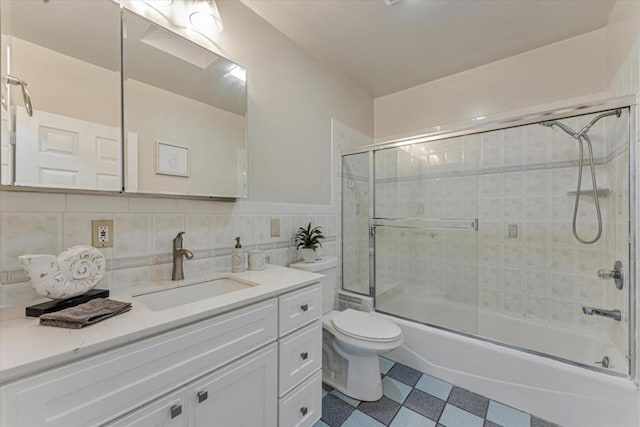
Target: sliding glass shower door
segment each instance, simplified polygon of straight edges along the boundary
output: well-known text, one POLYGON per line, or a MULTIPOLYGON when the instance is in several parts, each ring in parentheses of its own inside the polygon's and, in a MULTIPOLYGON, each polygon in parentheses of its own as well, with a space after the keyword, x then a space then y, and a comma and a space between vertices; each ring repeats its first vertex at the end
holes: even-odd
POLYGON ((630 202, 633 185, 630 176, 633 153, 630 144, 630 108, 622 106, 606 110, 593 107, 587 115, 584 107, 540 115, 540 122, 527 117, 505 125, 376 145, 343 157, 343 288, 374 297, 376 311, 466 334, 610 373, 629 374, 633 351, 629 344, 634 322, 634 284, 630 282, 635 257, 630 225, 634 207, 630 202), (615 265, 620 265, 626 281, 618 287, 611 277, 615 265), (581 188, 577 183, 582 162, 581 188))
POLYGON ((374 151, 375 173, 375 200, 373 224, 375 232, 375 288, 376 310, 429 324, 471 333, 477 333, 477 201, 475 196, 478 188, 478 177, 460 172, 477 168, 478 154, 477 137, 469 136, 408 145, 374 151))

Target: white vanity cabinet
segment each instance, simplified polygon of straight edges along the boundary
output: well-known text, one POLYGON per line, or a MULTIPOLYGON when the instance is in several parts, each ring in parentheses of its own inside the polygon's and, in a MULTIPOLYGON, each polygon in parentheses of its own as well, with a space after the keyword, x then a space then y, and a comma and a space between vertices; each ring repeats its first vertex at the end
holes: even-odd
MULTIPOLYGON (((320 418, 321 392, 321 329, 319 313, 310 317, 306 313, 321 306, 320 285, 314 284, 289 293, 202 320, 54 368, 0 385, 0 427, 146 426, 193 427, 216 425, 227 427, 266 427, 311 426, 320 418), (280 333, 279 325, 281 301, 295 301, 303 315, 295 317, 285 335, 280 333)), ((290 317, 292 310, 291 304, 285 304, 290 317)))
POLYGON ((322 290, 319 284, 289 293, 279 297, 279 370, 278 392, 279 400, 279 427, 311 427, 320 419, 322 394, 321 381, 322 351, 322 327, 320 319, 322 312, 322 290))
POLYGON ((250 354, 224 368, 220 369, 188 386, 150 403, 105 426, 106 427, 147 427, 151 426, 174 427, 207 427, 213 425, 229 427, 275 427, 277 423, 277 373, 276 369, 277 353, 277 345, 274 343, 261 350, 250 354))

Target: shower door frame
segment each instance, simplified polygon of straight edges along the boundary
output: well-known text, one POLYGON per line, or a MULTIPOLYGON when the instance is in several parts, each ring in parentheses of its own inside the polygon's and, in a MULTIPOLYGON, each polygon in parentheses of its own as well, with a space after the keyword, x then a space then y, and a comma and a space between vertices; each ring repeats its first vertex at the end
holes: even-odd
MULTIPOLYGON (((638 384, 638 343, 636 338, 637 322, 636 312, 638 305, 636 288, 637 256, 640 252, 637 247, 636 235, 637 227, 637 190, 636 185, 637 149, 640 141, 636 141, 638 134, 638 105, 640 105, 640 93, 633 95, 608 99, 513 117, 480 123, 476 120, 461 122, 447 127, 435 126, 433 131, 417 135, 387 140, 347 150, 340 152, 342 169, 344 156, 368 153, 369 203, 369 296, 373 298, 375 311, 449 332, 566 363, 570 365, 618 377, 628 378, 638 384), (374 215, 375 203, 375 164, 374 153, 380 150, 468 135, 482 133, 554 120, 612 110, 617 108, 629 108, 628 140, 629 160, 628 166, 629 204, 628 242, 629 256, 628 286, 629 298, 628 314, 629 324, 628 346, 630 355, 628 374, 616 372, 601 367, 586 365, 575 361, 495 340, 478 335, 402 317, 396 314, 386 312, 377 309, 375 274, 375 219, 374 215)), ((344 277, 344 263, 341 263, 342 277, 344 277)), ((342 239, 342 253, 344 257, 344 239, 342 239)), ((358 293, 344 288, 344 281, 341 286, 343 290, 358 293)), ((344 218, 344 205, 341 210, 344 218)), ((344 201, 343 195, 340 202, 344 201)))

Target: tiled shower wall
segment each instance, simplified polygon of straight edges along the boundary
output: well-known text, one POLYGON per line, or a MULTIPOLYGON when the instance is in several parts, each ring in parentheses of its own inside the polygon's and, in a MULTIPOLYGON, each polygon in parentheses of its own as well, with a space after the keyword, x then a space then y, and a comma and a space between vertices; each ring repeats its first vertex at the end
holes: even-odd
POLYGON ((271 263, 285 266, 300 258, 291 241, 295 231, 309 222, 322 226, 327 238, 319 255, 340 255, 339 226, 339 150, 370 142, 370 138, 334 120, 332 124, 333 133, 333 181, 334 193, 332 205, 261 203, 246 201, 222 202, 159 198, 18 192, 0 191, 0 305, 25 302, 37 298, 16 257, 28 253, 56 254, 71 245, 91 245, 91 219, 112 219, 114 223, 114 247, 102 250, 108 261, 108 272, 101 286, 113 289, 130 287, 148 280, 170 280, 172 240, 178 231, 186 231, 184 247, 194 251, 195 259, 185 261, 185 277, 190 278, 230 269, 230 253, 236 236, 240 236, 244 250, 263 249, 271 263), (271 237, 270 221, 273 217, 280 219, 280 237, 271 237))
MULTIPOLYGON (((596 274, 596 269, 608 267, 606 242, 614 237, 605 229, 604 237, 595 245, 582 245, 573 238, 571 231, 573 196, 566 193, 575 190, 577 149, 575 140, 560 130, 536 125, 527 126, 380 151, 376 157, 376 217, 479 218, 479 232, 434 230, 429 233, 391 233, 386 240, 376 239, 398 257, 388 263, 376 262, 383 285, 398 291, 397 286, 412 297, 441 298, 447 302, 475 305, 477 277, 479 305, 482 309, 535 322, 542 322, 562 328, 605 334, 609 319, 584 316, 581 312, 582 305, 605 306, 605 287, 596 274), (512 238, 508 234, 509 225, 517 232, 512 238)), ((599 187, 610 188, 607 144, 608 138, 623 136, 614 125, 607 136, 604 121, 614 121, 619 125, 628 123, 625 115, 622 119, 608 118, 594 126, 590 132, 598 165, 597 174, 599 187)), ((591 237, 596 231, 594 198, 582 196, 579 218, 580 233, 591 237)), ((562 120, 570 126, 579 130, 593 115, 562 120)), ((610 218, 610 198, 601 202, 604 222, 610 218)), ((588 169, 585 169, 583 189, 591 187, 588 169)))

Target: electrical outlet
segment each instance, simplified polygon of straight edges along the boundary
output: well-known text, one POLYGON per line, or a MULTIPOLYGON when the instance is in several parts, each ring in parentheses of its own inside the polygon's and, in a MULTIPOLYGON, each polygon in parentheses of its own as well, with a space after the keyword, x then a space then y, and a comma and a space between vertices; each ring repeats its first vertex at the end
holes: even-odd
POLYGON ((278 218, 271 218, 270 222, 271 236, 272 237, 279 237, 280 235, 280 219, 278 218))
POLYGON ((92 246, 98 248, 113 247, 113 240, 114 228, 112 220, 92 220, 92 246))

